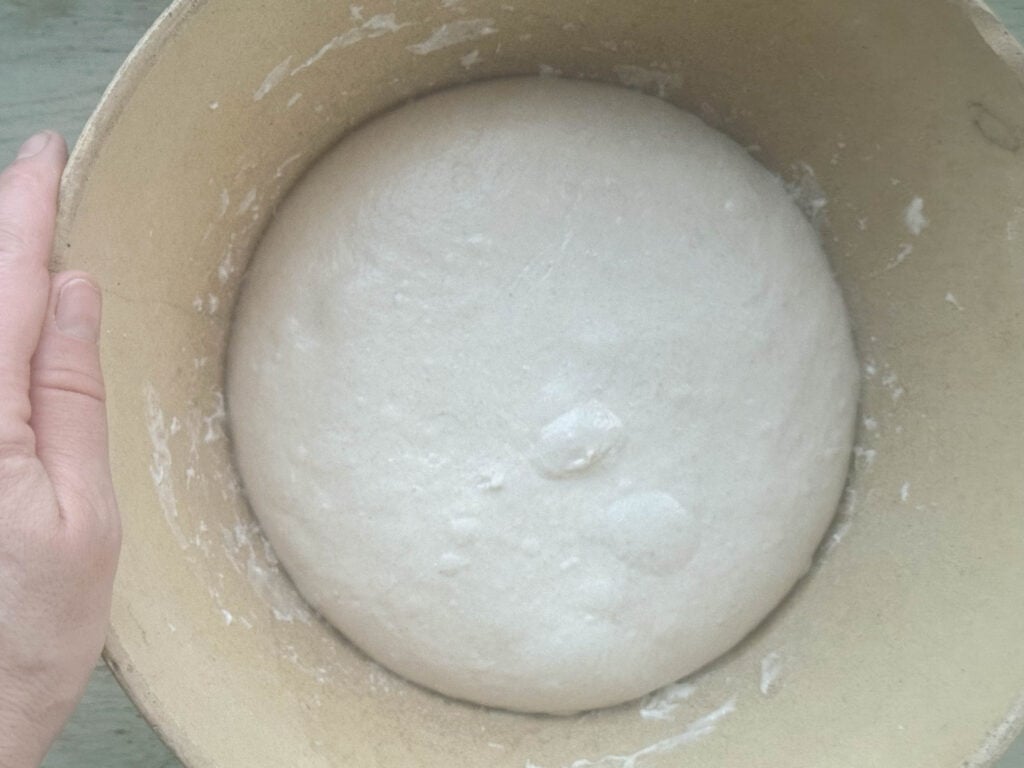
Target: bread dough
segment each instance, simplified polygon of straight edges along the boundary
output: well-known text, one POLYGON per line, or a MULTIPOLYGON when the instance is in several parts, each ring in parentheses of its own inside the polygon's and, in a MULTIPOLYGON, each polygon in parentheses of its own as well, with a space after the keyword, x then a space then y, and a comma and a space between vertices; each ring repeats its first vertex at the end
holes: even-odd
POLYGON ((261 243, 242 292, 229 353, 228 397, 237 461, 253 508, 282 562, 307 600, 365 653, 417 683, 458 698, 514 710, 560 713, 620 703, 687 675, 732 647, 777 604, 804 572, 833 514, 846 476, 859 376, 844 305, 814 232, 776 179, 724 136, 662 101, 614 86, 527 77, 448 90, 403 107, 355 131, 313 168, 285 201, 261 243))

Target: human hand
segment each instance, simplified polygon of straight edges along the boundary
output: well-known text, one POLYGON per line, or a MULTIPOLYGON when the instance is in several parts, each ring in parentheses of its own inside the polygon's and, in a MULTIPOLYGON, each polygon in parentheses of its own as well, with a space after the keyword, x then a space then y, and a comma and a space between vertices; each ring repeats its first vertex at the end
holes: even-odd
POLYGON ((120 542, 120 523, 110 475, 103 382, 98 349, 101 297, 91 278, 82 272, 48 273, 60 176, 67 157, 62 137, 48 131, 25 142, 16 161, 0 175, 0 768, 36 767, 79 699, 103 645, 108 624, 112 585, 120 542))

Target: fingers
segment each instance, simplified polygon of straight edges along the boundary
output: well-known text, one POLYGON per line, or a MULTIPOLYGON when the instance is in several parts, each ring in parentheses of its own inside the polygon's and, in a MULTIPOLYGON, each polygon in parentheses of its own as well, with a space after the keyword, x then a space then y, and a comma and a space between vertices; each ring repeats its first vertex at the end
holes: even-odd
POLYGON ((38 347, 31 363, 31 426, 35 434, 37 454, 52 482, 62 510, 78 510, 84 504, 97 514, 114 514, 108 453, 105 393, 99 355, 101 294, 92 277, 80 272, 64 272, 53 277, 38 347))
POLYGON ((66 160, 66 147, 61 137, 53 132, 44 132, 29 139, 22 147, 16 160, 0 176, 0 459, 9 452, 33 453, 33 436, 28 424, 30 417, 30 362, 40 335, 50 287, 48 263, 52 247, 60 176, 66 160))

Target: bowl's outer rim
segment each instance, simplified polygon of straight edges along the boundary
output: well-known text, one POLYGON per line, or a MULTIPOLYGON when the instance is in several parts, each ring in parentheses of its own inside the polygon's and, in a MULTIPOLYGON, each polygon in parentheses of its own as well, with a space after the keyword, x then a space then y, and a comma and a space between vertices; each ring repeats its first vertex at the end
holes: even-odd
MULTIPOLYGON (((54 264, 59 266, 68 245, 66 236, 81 199, 81 191, 112 127, 120 117, 124 104, 152 66, 156 53, 166 41, 176 34, 181 24, 207 4, 208 0, 173 0, 144 34, 118 69, 83 129, 70 156, 61 182, 54 264)), ((179 757, 189 757, 185 765, 199 766, 200 760, 193 761, 193 746, 177 731, 158 722, 160 705, 146 696, 145 680, 136 677, 116 636, 110 632, 102 657, 121 687, 145 720, 179 757)), ((984 40, 1024 84, 1024 45, 1014 37, 984 0, 958 0, 984 40)), ((1019 699, 1012 704, 1004 719, 993 727, 982 742, 975 757, 967 759, 964 764, 970 768, 982 768, 993 765, 1018 736, 1024 735, 1024 690, 1019 699)))
POLYGON ((61 182, 54 261, 58 266, 67 247, 66 233, 74 219, 81 197, 81 191, 109 133, 123 111, 123 106, 152 66, 156 53, 166 41, 175 35, 181 23, 206 4, 207 0, 172 0, 142 36, 116 71, 82 130, 68 160, 61 182))
MULTIPOLYGON (((67 236, 81 200, 81 192, 111 130, 123 111, 123 106, 152 66, 157 51, 176 34, 181 24, 206 4, 207 0, 172 0, 138 41, 115 73, 82 130, 72 150, 61 179, 54 251, 51 266, 56 270, 61 268, 65 253, 70 246, 67 236)), ((178 757, 191 756, 192 748, 180 733, 159 723, 159 705, 148 697, 144 679, 135 677, 133 668, 127 662, 126 653, 112 631, 108 631, 107 641, 102 652, 102 659, 122 689, 147 723, 178 757)), ((185 765, 195 765, 190 759, 185 765)))
POLYGON ((1020 80, 1024 83, 1024 46, 1005 26, 985 0, 961 0, 968 12, 973 23, 987 43, 995 52, 1017 75, 1020 80))

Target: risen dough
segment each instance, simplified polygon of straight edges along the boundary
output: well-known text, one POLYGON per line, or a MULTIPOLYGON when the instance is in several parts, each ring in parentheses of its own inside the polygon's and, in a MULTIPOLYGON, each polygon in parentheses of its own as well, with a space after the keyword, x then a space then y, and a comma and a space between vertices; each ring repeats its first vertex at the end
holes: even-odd
POLYGON ((517 710, 564 712, 619 703, 686 675, 731 647, 772 609, 805 571, 838 501, 850 452, 858 374, 845 309, 815 235, 776 179, 725 137, 659 100, 615 87, 555 80, 517 79, 471 86, 428 97, 374 121, 345 139, 294 189, 266 234, 244 287, 230 349, 228 392, 238 464, 254 510, 289 573, 308 600, 367 654, 412 680, 455 697, 517 710))

